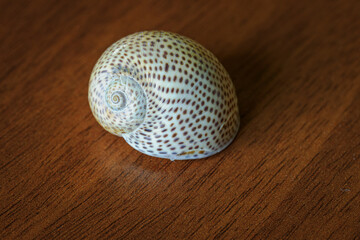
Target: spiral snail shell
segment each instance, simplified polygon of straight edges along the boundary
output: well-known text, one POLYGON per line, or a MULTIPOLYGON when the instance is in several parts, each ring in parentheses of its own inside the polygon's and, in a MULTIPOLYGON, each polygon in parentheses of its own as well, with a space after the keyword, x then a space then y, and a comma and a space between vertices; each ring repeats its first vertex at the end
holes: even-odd
POLYGON ((132 34, 121 39, 113 44, 105 51, 96 64, 92 72, 89 85, 88 98, 90 107, 94 116, 101 126, 109 132, 125 139, 127 143, 137 150, 147 155, 174 160, 195 159, 211 156, 227 147, 235 137, 239 128, 240 120, 235 89, 229 76, 225 69, 213 54, 198 43, 188 38, 174 33, 159 31, 146 31, 132 34))

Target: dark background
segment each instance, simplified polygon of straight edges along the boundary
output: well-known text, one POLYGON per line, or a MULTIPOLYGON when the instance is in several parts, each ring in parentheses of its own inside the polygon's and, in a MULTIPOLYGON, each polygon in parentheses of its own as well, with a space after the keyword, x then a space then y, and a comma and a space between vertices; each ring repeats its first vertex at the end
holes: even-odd
POLYGON ((319 0, 305 1, 154 1, 0 1, 0 239, 101 239, 106 238, 127 239, 360 239, 360 2, 319 0), (147 156, 132 149, 125 141, 106 132, 95 120, 90 111, 87 100, 88 82, 92 68, 104 50, 115 41, 133 32, 153 29, 177 32, 198 41, 214 53, 229 72, 237 90, 242 121, 240 131, 232 145, 222 152, 204 160, 172 162, 147 156))

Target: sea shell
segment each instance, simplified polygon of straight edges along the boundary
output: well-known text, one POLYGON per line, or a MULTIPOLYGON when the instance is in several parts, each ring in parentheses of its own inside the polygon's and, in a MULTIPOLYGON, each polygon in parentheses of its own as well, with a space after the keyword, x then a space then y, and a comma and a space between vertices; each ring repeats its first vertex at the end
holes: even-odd
POLYGON ((161 31, 147 31, 132 34, 123 38, 112 45, 105 51, 96 64, 91 75, 89 86, 88 97, 91 110, 96 119, 103 128, 113 134, 124 138, 127 143, 137 150, 148 155, 173 160, 196 159, 210 156, 226 148, 234 139, 239 128, 240 122, 236 93, 232 81, 225 69, 213 54, 198 43, 186 37, 173 33, 161 31))

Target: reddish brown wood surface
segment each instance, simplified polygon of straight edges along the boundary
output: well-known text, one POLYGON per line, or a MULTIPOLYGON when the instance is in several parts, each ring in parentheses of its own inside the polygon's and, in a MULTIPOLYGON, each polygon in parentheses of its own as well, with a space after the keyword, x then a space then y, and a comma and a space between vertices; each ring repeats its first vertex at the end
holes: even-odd
POLYGON ((307 1, 150 1, 0 1, 0 235, 1 239, 275 239, 360 239, 360 1, 307 1), (232 145, 222 152, 207 159, 195 161, 170 161, 146 156, 134 150, 122 139, 109 134, 98 125, 90 111, 87 100, 88 79, 95 62, 110 44, 130 33, 151 29, 161 29, 179 33, 196 40, 215 53, 229 71, 237 90, 242 120, 241 129, 232 145))

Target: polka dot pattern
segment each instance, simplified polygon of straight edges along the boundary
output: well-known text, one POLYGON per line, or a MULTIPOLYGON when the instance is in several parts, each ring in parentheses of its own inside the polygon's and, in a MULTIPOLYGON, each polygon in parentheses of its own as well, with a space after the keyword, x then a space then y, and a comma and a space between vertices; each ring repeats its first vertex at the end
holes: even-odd
POLYGON ((212 155, 220 151, 229 145, 236 135, 240 124, 240 120, 235 90, 229 75, 221 64, 212 53, 196 42, 183 36, 173 33, 158 31, 149 31, 132 34, 118 41, 108 48, 99 59, 92 72, 89 87, 89 101, 90 107, 97 121, 109 132, 122 137, 134 148, 148 155, 175 160, 204 158, 212 155))

